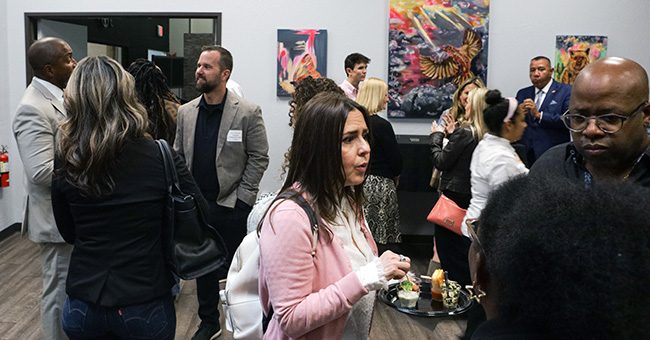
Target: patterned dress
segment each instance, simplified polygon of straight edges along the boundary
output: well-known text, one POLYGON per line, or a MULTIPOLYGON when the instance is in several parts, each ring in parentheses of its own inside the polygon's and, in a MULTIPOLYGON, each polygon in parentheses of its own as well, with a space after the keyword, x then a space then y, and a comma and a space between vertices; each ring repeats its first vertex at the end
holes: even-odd
POLYGON ((366 198, 364 209, 365 216, 376 243, 380 244, 395 243, 401 243, 400 220, 396 186, 394 179, 400 175, 402 167, 402 159, 393 129, 388 121, 375 114, 370 117, 369 121, 372 133, 370 164, 370 172, 364 184, 364 191, 366 198))
POLYGON ((376 242, 381 244, 394 243, 401 243, 400 222, 396 188, 394 181, 384 177, 369 175, 364 185, 364 191, 366 198, 366 203, 364 206, 364 213, 370 229, 376 242))

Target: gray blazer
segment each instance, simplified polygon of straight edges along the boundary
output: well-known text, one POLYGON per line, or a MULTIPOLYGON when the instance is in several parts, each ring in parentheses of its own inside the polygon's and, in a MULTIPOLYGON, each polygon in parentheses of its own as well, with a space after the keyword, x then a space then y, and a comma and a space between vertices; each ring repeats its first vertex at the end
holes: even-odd
POLYGON ((53 96, 51 92, 40 83, 33 81, 25 91, 18 107, 13 123, 13 131, 24 168, 25 176, 25 185, 27 193, 22 228, 22 233, 27 232, 29 239, 35 242, 64 242, 56 226, 53 215, 51 200, 51 185, 53 168, 55 135, 59 124, 65 117, 65 111, 61 102, 53 96))
MULTIPOLYGON (((215 160, 220 190, 216 204, 227 207, 233 208, 238 198, 252 207, 255 202, 260 182, 269 162, 267 137, 260 107, 239 97, 233 91, 228 91, 219 129, 215 160)), ((191 173, 192 170, 195 130, 201 96, 181 106, 178 110, 176 139, 173 147, 185 160, 191 173)))

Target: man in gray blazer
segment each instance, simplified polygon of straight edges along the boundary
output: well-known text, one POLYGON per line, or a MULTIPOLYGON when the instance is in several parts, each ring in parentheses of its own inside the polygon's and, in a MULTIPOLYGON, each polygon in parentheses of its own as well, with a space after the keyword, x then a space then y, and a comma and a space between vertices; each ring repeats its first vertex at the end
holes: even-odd
POLYGON ((61 318, 65 296, 65 285, 72 246, 65 243, 58 231, 53 216, 51 201, 51 184, 54 154, 54 142, 59 123, 66 117, 63 105, 63 90, 76 64, 70 46, 63 40, 56 38, 43 38, 33 43, 28 50, 28 60, 34 75, 31 84, 27 87, 18 107, 13 123, 13 131, 25 173, 25 184, 27 192, 24 219, 22 225, 22 233, 27 232, 29 239, 39 244, 42 263, 43 286, 41 308, 42 330, 45 339, 67 339, 62 329, 61 318))
MULTIPOLYGON (((268 142, 260 107, 243 99, 233 92, 227 90, 226 85, 232 71, 233 61, 231 53, 221 46, 205 46, 200 55, 195 73, 196 89, 203 94, 179 108, 177 119, 177 131, 174 148, 184 159, 203 195, 210 204, 209 221, 223 237, 229 252, 229 264, 235 251, 246 234, 246 221, 257 195, 259 183, 268 165, 268 142)), ((197 279, 197 292, 199 303, 199 316, 202 322, 192 339, 214 339, 221 334, 218 309, 219 297, 218 280, 226 276, 228 266, 197 279)))

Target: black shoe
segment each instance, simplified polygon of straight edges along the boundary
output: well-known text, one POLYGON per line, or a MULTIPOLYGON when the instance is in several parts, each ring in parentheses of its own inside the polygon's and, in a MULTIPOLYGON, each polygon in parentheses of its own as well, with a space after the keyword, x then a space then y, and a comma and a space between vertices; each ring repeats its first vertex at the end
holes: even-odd
POLYGON ((220 336, 222 332, 221 328, 219 324, 214 325, 210 324, 204 324, 202 322, 199 328, 193 336, 191 340, 211 340, 215 339, 220 336))

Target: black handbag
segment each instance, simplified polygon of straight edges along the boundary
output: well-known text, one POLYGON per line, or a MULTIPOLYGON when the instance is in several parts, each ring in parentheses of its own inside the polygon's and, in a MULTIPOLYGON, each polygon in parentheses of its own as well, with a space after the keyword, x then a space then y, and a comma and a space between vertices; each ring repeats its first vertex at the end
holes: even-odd
POLYGON ((212 272, 226 265, 227 249, 221 236, 206 220, 202 211, 193 196, 182 192, 179 185, 178 177, 170 148, 165 140, 157 140, 163 159, 168 195, 166 201, 163 219, 162 238, 164 254, 171 271, 179 277, 186 280, 191 280, 212 272))

